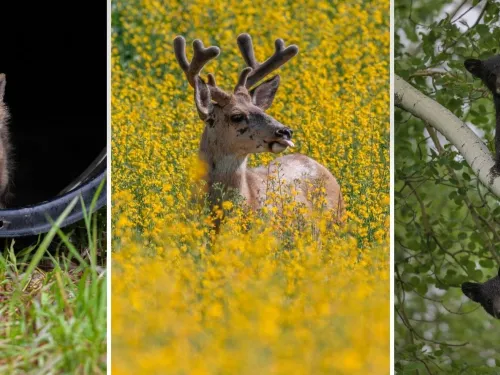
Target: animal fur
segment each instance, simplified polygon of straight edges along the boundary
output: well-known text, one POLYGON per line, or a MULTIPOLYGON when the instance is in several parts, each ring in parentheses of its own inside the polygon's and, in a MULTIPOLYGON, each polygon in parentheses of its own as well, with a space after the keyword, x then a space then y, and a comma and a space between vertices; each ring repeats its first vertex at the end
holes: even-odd
MULTIPOLYGON (((223 107, 217 105, 213 106, 207 119, 200 146, 200 156, 206 163, 208 167, 207 179, 210 188, 217 184, 238 190, 250 206, 256 209, 261 208, 269 191, 269 176, 279 176, 286 186, 295 186, 298 193, 296 200, 310 207, 311 203, 307 198, 308 184, 317 188, 323 187, 326 192, 326 201, 327 207, 335 212, 335 218, 341 218, 344 213, 344 204, 339 184, 333 175, 323 166, 314 160, 304 155, 298 154, 290 154, 276 159, 270 165, 250 169, 246 167, 249 154, 265 152, 271 152, 278 153, 284 150, 286 146, 281 147, 275 134, 280 129, 287 129, 284 125, 265 113, 263 108, 252 103, 259 102, 256 94, 243 91, 232 95, 230 102, 223 107), (230 119, 235 113, 243 115, 245 120, 235 123, 230 119)), ((274 84, 277 90, 277 84, 271 80, 259 86, 262 92, 272 92, 273 97, 276 90, 264 90, 266 85, 274 84)), ((273 98, 266 98, 270 106, 273 98)), ((214 192, 210 190, 210 196, 214 197, 214 192)), ((278 77, 273 80, 279 82, 278 77)))
POLYGON ((494 168, 497 173, 500 173, 500 55, 497 55, 485 60, 469 59, 464 62, 466 69, 476 77, 481 79, 483 82, 492 93, 496 112, 496 122, 495 145, 495 164, 494 168))
POLYGON ((6 78, 4 74, 0 74, 0 208, 5 208, 6 204, 10 173, 10 163, 9 158, 11 149, 10 147, 8 129, 7 125, 9 118, 9 112, 4 102, 4 98, 6 83, 6 78))
POLYGON ((486 312, 490 315, 500 320, 500 269, 498 275, 483 283, 477 283, 467 282, 462 284, 462 291, 466 296, 475 302, 480 303, 486 312))
POLYGON ((240 34, 237 41, 244 59, 248 66, 241 71, 237 84, 232 93, 223 90, 217 86, 213 75, 209 74, 207 83, 199 75, 205 64, 219 55, 220 49, 214 46, 206 48, 200 40, 193 41, 193 59, 189 64, 185 51, 185 39, 179 35, 174 41, 174 49, 177 60, 194 90, 194 98, 199 117, 205 124, 200 146, 200 158, 208 165, 206 179, 208 183, 210 201, 216 204, 220 199, 220 187, 238 192, 250 207, 257 209, 261 208, 271 194, 272 183, 277 176, 286 189, 295 190, 295 200, 309 207, 314 207, 310 197, 316 189, 324 192, 324 203, 332 214, 332 221, 342 223, 345 210, 341 189, 335 177, 323 166, 309 157, 299 154, 290 154, 276 159, 270 165, 250 169, 246 167, 249 154, 268 152, 277 154, 294 145, 292 141, 293 131, 265 112, 272 104, 280 83, 279 74, 255 86, 259 81, 288 61, 298 53, 298 47, 292 45, 285 48, 284 41, 278 38, 275 43, 275 54, 263 63, 258 63, 255 59, 251 37, 247 34, 240 34))

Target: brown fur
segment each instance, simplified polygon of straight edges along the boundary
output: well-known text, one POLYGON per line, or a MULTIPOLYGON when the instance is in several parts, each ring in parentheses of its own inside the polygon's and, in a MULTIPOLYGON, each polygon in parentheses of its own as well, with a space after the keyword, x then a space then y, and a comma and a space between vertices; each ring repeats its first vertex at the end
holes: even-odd
POLYGON ((4 74, 0 74, 0 208, 5 208, 6 204, 6 198, 9 181, 10 164, 9 163, 10 145, 7 124, 9 117, 9 112, 3 100, 5 91, 6 82, 6 78, 4 74))
MULTIPOLYGON (((290 154, 276 159, 267 167, 261 167, 250 169, 246 167, 249 154, 264 152, 272 152, 269 145, 278 139, 275 134, 276 130, 286 127, 257 107, 251 103, 250 95, 232 95, 230 103, 223 107, 215 105, 205 126, 200 146, 200 156, 208 166, 207 180, 210 189, 217 182, 227 187, 237 189, 251 207, 257 209, 261 207, 268 193, 269 186, 267 182, 270 175, 279 175, 288 185, 298 185, 299 194, 295 199, 309 206, 306 196, 307 190, 305 180, 316 186, 324 185, 329 208, 334 209, 338 216, 343 215, 344 207, 340 186, 331 173, 323 166, 307 156, 299 154, 290 154), (233 123, 230 115, 235 113, 243 113, 249 119, 240 123, 233 123)), ((210 195, 214 196, 217 192, 210 190, 210 195)))
POLYGON ((208 166, 207 179, 210 197, 213 203, 218 200, 218 190, 214 187, 218 185, 237 190, 254 210, 261 208, 269 192, 269 179, 271 175, 276 175, 289 186, 294 185, 298 193, 296 200, 310 207, 313 206, 306 195, 311 187, 323 187, 326 192, 327 207, 332 210, 334 221, 341 222, 344 215, 344 204, 340 187, 334 176, 323 166, 309 157, 299 154, 291 154, 276 159, 269 166, 247 169, 247 160, 249 155, 254 153, 269 152, 279 153, 291 146, 292 131, 272 117, 264 112, 272 103, 279 86, 280 79, 277 75, 251 90, 247 80, 261 78, 291 58, 298 50, 294 45, 284 49, 284 43, 280 39, 276 43, 276 54, 263 64, 258 64, 253 56, 251 40, 247 33, 237 38, 244 57, 250 67, 243 69, 233 94, 229 94, 217 87, 213 76, 209 75, 208 84, 198 76, 205 63, 218 55, 218 47, 204 48, 200 41, 194 41, 195 55, 191 64, 187 63, 184 50, 186 41, 180 36, 174 42, 178 61, 195 90, 195 101, 200 118, 206 123, 200 145, 200 157, 208 166))

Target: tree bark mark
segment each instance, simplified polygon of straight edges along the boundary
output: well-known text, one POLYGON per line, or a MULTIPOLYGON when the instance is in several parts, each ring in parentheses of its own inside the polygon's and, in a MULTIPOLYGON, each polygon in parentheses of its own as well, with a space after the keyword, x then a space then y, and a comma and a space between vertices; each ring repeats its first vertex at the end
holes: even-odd
POLYGON ((483 185, 487 187, 497 198, 500 198, 500 176, 496 173, 492 169, 495 164, 493 157, 484 143, 471 129, 451 112, 436 101, 428 97, 412 86, 396 74, 395 79, 395 89, 394 94, 395 105, 427 123, 446 137, 450 143, 454 145, 470 166, 483 185))

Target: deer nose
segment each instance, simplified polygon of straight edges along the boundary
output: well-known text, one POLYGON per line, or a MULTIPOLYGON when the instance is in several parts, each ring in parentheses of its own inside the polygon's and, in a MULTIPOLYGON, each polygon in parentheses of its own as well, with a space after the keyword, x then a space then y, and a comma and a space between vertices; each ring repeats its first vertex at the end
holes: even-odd
POLYGON ((277 137, 286 138, 291 139, 294 131, 288 128, 283 128, 281 129, 276 130, 275 135, 277 137))

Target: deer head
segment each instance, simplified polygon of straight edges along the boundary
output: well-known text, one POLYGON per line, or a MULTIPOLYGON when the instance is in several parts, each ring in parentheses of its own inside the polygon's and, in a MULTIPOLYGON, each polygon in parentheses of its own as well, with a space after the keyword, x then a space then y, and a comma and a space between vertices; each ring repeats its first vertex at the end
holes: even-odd
POLYGON ((284 64, 298 53, 298 49, 294 44, 286 48, 282 39, 278 39, 275 43, 275 53, 263 63, 258 63, 255 58, 251 37, 247 34, 241 34, 237 39, 239 48, 248 67, 242 70, 237 83, 232 93, 228 93, 217 86, 213 75, 209 73, 207 82, 200 77, 200 73, 207 62, 217 57, 220 52, 219 48, 214 46, 206 48, 200 40, 194 40, 193 45, 194 54, 191 63, 187 61, 185 50, 186 40, 181 36, 176 37, 174 41, 174 48, 176 57, 190 84, 194 89, 194 97, 199 116, 206 124, 202 142, 206 142, 211 154, 243 157, 251 153, 268 152, 280 153, 288 147, 293 147, 292 138, 293 131, 264 112, 272 103, 280 83, 280 77, 277 75, 253 88, 256 83, 284 64))

